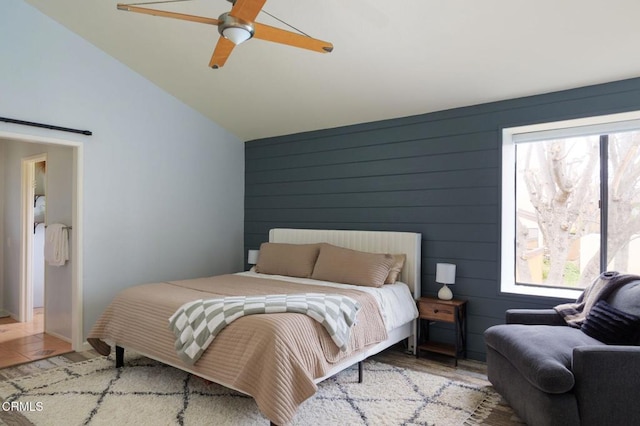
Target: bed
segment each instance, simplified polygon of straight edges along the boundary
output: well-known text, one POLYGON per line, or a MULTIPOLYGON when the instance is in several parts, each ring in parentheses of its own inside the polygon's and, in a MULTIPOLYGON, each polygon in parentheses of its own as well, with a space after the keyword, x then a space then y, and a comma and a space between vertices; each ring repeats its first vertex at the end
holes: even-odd
POLYGON ((417 312, 415 302, 420 296, 421 234, 405 232, 321 230, 309 230, 278 228, 270 230, 268 243, 263 244, 255 270, 221 276, 134 286, 119 293, 94 325, 87 340, 100 353, 107 356, 115 346, 117 363, 122 363, 122 350, 127 349, 254 397, 262 413, 274 424, 283 425, 289 423, 300 404, 315 393, 319 382, 403 340, 409 352, 415 353, 417 312), (341 351, 320 323, 307 316, 296 313, 280 313, 242 316, 225 327, 194 364, 187 362, 176 353, 176 337, 168 328, 168 318, 179 308, 191 300, 246 295, 292 294, 337 294, 356 300, 361 306, 356 323, 352 326, 347 349, 341 351), (377 281, 383 267, 376 263, 381 255, 394 259, 384 273, 384 285, 369 285, 370 281, 377 281), (363 276, 360 272, 362 258, 367 265, 374 263, 363 276), (401 256, 403 266, 395 271, 394 283, 389 280, 401 256), (316 249, 317 253, 311 262, 309 253, 316 249), (355 285, 349 280, 363 280, 355 285))

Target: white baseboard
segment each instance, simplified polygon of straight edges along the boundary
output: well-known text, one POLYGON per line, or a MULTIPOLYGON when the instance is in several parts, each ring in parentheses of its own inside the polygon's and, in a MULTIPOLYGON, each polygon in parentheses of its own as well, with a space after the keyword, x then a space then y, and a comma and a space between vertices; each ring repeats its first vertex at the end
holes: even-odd
POLYGON ((72 343, 70 338, 67 337, 57 333, 47 330, 45 330, 45 333, 52 336, 69 343, 72 343))

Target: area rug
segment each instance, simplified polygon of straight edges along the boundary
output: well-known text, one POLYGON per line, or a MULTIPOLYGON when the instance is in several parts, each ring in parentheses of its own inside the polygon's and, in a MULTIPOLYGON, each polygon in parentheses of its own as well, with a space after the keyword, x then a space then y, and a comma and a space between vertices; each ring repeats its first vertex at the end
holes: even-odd
MULTIPOLYGON (((101 357, 55 368, 30 376, 0 381, 0 397, 2 401, 0 412, 0 423, 23 425, 105 425, 121 424, 141 426, 146 425, 268 425, 269 421, 261 414, 252 398, 168 366, 143 357, 126 358, 125 368, 115 369, 113 359, 101 357)), ((364 383, 357 383, 357 368, 350 368, 319 384, 317 393, 300 406, 292 425, 480 425, 500 399, 492 388, 466 384, 423 372, 406 369, 375 361, 367 360, 364 365, 364 383)))

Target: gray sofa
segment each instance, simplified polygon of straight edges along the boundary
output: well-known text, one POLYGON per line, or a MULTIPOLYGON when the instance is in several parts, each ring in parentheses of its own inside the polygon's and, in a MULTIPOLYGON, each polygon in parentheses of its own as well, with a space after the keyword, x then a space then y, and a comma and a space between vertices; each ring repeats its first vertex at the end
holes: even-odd
MULTIPOLYGON (((521 419, 531 426, 554 425, 562 426, 579 425, 595 426, 610 425, 640 425, 640 343, 637 323, 632 323, 630 331, 634 337, 622 344, 607 344, 587 334, 590 330, 585 327, 589 321, 595 323, 596 309, 592 309, 593 317, 588 317, 582 329, 567 326, 563 318, 554 309, 542 310, 509 310, 506 314, 506 324, 491 327, 484 333, 487 350, 487 365, 489 381, 511 406, 521 419)), ((606 299, 613 311, 621 311, 635 317, 640 317, 640 279, 624 285, 606 299)))

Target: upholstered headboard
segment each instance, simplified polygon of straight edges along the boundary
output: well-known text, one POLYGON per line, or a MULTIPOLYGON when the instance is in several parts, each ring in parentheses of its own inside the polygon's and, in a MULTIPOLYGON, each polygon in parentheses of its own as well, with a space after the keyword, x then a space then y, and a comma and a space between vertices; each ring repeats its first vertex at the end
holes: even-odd
POLYGON ((406 254, 407 258, 400 276, 400 281, 408 284, 412 291, 415 299, 420 298, 421 284, 421 233, 382 231, 335 230, 275 228, 269 231, 269 242, 303 244, 325 242, 338 246, 356 250, 377 253, 406 254))

